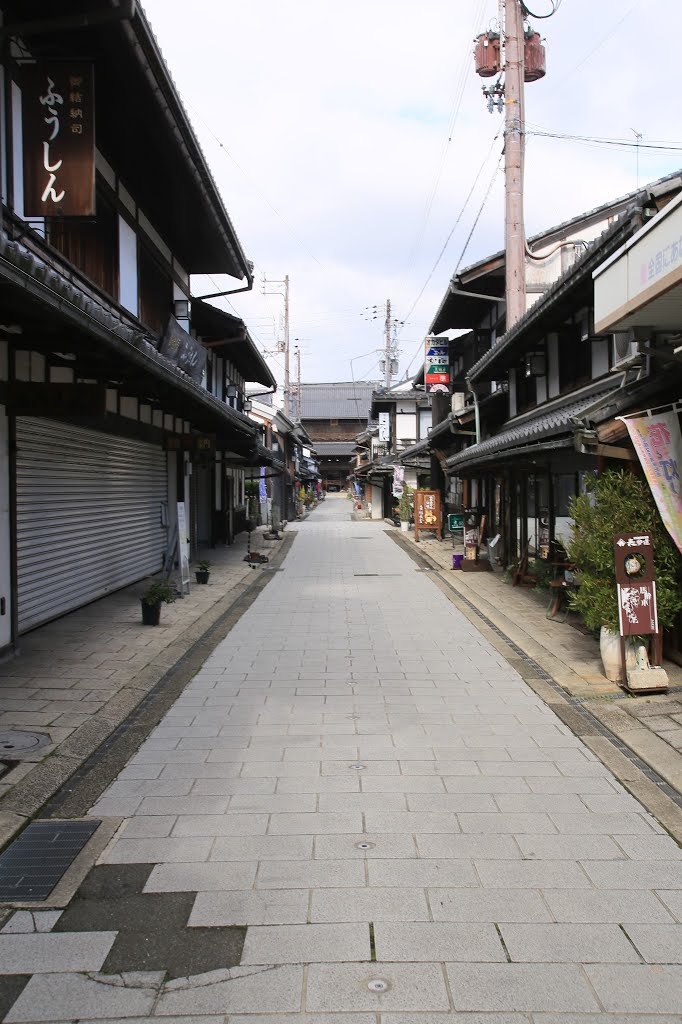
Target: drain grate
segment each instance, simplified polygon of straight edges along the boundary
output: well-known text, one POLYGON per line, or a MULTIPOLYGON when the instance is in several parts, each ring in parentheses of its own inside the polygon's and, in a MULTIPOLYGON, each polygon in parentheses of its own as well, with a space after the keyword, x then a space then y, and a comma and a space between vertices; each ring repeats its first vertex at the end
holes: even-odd
POLYGON ((0 901, 28 901, 46 899, 102 822, 98 820, 93 821, 37 822, 30 824, 18 838, 10 844, 0 858, 0 901))

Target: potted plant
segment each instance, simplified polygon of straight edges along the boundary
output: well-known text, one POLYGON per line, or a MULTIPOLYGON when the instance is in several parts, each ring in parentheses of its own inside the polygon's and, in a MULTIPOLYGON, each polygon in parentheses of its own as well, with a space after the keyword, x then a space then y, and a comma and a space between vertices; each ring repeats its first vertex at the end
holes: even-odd
POLYGON ((651 533, 653 543, 659 628, 671 627, 682 604, 682 559, 663 524, 647 482, 639 476, 623 471, 608 471, 591 481, 585 494, 572 499, 569 510, 573 521, 569 546, 569 557, 577 566, 576 578, 577 588, 570 596, 571 606, 580 613, 589 628, 600 632, 600 648, 606 676, 613 681, 623 681, 620 659, 619 621, 613 547, 614 535, 621 533, 651 533))
POLYGON ((198 584, 207 584, 210 576, 210 561, 206 560, 197 560, 196 567, 195 576, 198 584))
POLYGON ((412 512, 412 503, 411 499, 412 489, 409 485, 404 484, 403 491, 399 503, 399 513, 402 532, 408 532, 409 528, 409 522, 412 512))
POLYGON ((176 586, 173 581, 165 580, 154 580, 148 586, 141 598, 142 622, 146 625, 158 625, 160 620, 161 603, 174 603, 177 596, 176 586))

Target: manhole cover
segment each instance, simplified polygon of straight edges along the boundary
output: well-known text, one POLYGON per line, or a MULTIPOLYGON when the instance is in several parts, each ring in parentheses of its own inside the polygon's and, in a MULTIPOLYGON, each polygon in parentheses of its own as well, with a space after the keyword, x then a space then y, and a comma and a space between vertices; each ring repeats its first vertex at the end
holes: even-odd
POLYGON ((355 844, 357 849, 362 850, 370 850, 376 848, 374 843, 364 841, 359 843, 355 844))
POLYGON ((380 993, 388 991, 390 986, 389 982, 384 979, 373 979, 368 982, 367 987, 370 991, 380 993))
POLYGON ((51 741, 51 737, 47 734, 13 730, 0 732, 0 756, 7 753, 18 753, 36 750, 48 745, 51 741))

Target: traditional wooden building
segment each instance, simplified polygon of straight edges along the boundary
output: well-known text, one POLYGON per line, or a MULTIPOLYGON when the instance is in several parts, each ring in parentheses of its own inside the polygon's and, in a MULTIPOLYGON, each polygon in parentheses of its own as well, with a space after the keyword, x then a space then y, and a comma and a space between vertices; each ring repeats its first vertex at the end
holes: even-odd
POLYGON ((225 291, 250 289, 252 272, 140 5, 92 0, 87 6, 68 0, 55 7, 44 0, 1 0, 3 52, 0 140, 2 207, 0 250, 0 650, 9 647, 28 629, 161 569, 172 545, 177 501, 185 501, 194 546, 231 539, 238 525, 246 468, 272 459, 243 403, 245 384, 251 376, 269 386, 272 377, 240 324, 191 297, 190 279, 195 274, 226 275, 225 291))

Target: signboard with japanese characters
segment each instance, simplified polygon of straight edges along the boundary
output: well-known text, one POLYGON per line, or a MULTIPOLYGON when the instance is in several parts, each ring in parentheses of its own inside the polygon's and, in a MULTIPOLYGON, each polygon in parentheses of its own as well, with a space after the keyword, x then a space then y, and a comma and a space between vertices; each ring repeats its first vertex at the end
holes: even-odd
POLYGON ((193 379, 197 384, 201 384, 206 362, 206 349, 187 332, 181 326, 175 318, 171 316, 166 329, 160 349, 161 354, 165 356, 193 379))
POLYGON ((439 491, 425 490, 414 490, 414 518, 415 540, 418 541, 420 530, 435 531, 440 539, 442 539, 441 497, 439 491))
POLYGON ((649 533, 641 534, 619 534, 614 537, 614 552, 618 597, 619 620, 621 636, 658 634, 655 575, 652 540, 649 533))
POLYGON ((382 442, 390 442, 390 414, 387 412, 380 412, 378 416, 379 426, 379 440, 382 442))
POLYGON ((24 217, 95 217, 95 132, 94 69, 92 63, 66 62, 40 62, 24 67, 22 78, 22 125, 23 131, 24 217))
POLYGON ((682 439, 678 413, 674 411, 647 416, 623 418, 650 487, 663 522, 678 548, 682 553, 682 439))
POLYGON ((443 392, 449 394, 450 384, 449 347, 448 339, 429 336, 425 339, 425 360, 424 371, 425 389, 427 393, 443 392))
POLYGON ((402 497, 404 489, 404 467, 400 465, 395 465, 393 471, 393 481, 392 492, 393 496, 400 499, 402 497))

